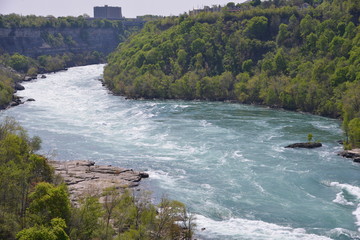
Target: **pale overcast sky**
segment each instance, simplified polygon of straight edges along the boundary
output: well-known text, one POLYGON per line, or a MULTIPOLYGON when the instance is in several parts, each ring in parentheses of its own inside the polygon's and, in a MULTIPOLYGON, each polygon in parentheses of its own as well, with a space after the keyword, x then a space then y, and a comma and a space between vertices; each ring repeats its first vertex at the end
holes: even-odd
MULTIPOLYGON (((106 5, 113 6, 118 6, 122 7, 122 14, 126 17, 134 17, 148 14, 168 16, 171 15, 178 15, 194 8, 201 8, 204 6, 211 6, 215 4, 225 5, 226 3, 231 2, 231 0, 0 0, 0 14, 6 14, 15 13, 25 15, 33 14, 43 16, 52 15, 56 17, 61 16, 78 16, 86 13, 93 18, 93 7, 106 5)), ((232 1, 238 3, 245 1, 243 0, 239 1, 232 1)))

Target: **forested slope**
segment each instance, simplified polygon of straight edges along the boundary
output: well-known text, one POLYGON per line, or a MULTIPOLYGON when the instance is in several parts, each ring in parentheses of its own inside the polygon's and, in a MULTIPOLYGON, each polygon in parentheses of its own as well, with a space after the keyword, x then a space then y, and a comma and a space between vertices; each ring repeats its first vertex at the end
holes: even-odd
POLYGON ((236 5, 230 2, 220 13, 203 13, 193 16, 183 15, 179 17, 172 17, 148 23, 142 31, 124 43, 109 57, 104 76, 107 86, 115 93, 135 98, 189 99, 212 100, 232 100, 244 103, 253 103, 288 109, 308 112, 325 116, 344 118, 345 132, 352 136, 350 140, 353 146, 358 145, 360 140, 360 29, 359 25, 360 7, 360 0, 308 1, 295 0, 285 1, 277 0, 264 2, 256 1, 236 5))

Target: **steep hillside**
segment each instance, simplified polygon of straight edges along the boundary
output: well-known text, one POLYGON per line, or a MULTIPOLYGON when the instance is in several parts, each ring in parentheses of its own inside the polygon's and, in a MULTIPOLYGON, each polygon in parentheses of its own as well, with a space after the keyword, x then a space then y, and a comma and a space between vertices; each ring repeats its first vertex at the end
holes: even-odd
POLYGON ((18 28, 12 29, 4 28, 0 28, 0 48, 9 53, 19 53, 26 56, 37 57, 43 55, 51 55, 62 54, 67 52, 76 53, 82 53, 92 51, 96 51, 107 54, 114 50, 120 41, 118 37, 117 29, 107 28, 59 28, 61 29, 53 28, 18 28))
MULTIPOLYGON (((230 3, 219 13, 203 13, 193 16, 184 15, 148 23, 140 33, 119 46, 109 59, 109 63, 105 70, 105 81, 109 88, 116 93, 134 98, 160 98, 218 100, 232 100, 244 103, 253 103, 302 111, 328 116, 345 118, 345 131, 350 134, 348 122, 360 116, 360 29, 359 25, 360 7, 360 0, 334 1, 269 1, 263 2, 255 1, 237 5, 230 3)), ((354 146, 360 144, 360 130, 356 138, 352 138, 354 146)), ((360 129, 360 125, 353 120, 352 129, 360 129)))

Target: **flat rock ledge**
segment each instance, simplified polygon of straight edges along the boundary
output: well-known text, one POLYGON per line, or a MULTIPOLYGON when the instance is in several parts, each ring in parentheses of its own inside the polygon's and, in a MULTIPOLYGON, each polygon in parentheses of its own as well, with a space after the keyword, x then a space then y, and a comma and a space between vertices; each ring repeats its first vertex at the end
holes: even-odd
POLYGON ((96 195, 100 195, 105 188, 114 187, 118 189, 123 188, 128 188, 137 187, 142 178, 148 178, 149 176, 147 173, 135 171, 128 169, 116 167, 110 165, 106 166, 99 165, 95 165, 95 162, 91 161, 50 161, 50 163, 55 169, 55 174, 61 176, 68 187, 71 201, 76 204, 80 197, 87 194, 96 195))
POLYGON ((305 143, 297 143, 291 144, 285 147, 286 148, 315 148, 322 147, 322 144, 318 142, 307 142, 305 143))
POLYGON ((355 162, 360 163, 360 149, 354 149, 350 150, 345 150, 338 153, 338 155, 339 155, 346 158, 350 158, 355 162))

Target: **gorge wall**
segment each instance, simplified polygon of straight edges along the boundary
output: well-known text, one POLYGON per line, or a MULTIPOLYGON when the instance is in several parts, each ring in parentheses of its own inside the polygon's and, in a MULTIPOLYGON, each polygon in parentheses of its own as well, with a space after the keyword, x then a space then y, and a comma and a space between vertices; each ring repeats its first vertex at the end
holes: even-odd
POLYGON ((0 52, 5 52, 10 54, 17 53, 32 57, 36 57, 42 55, 51 55, 67 53, 80 53, 92 51, 96 51, 107 54, 114 50, 121 41, 122 32, 115 28, 96 28, 92 27, 86 28, 59 28, 43 27, 41 28, 0 28, 0 52))

